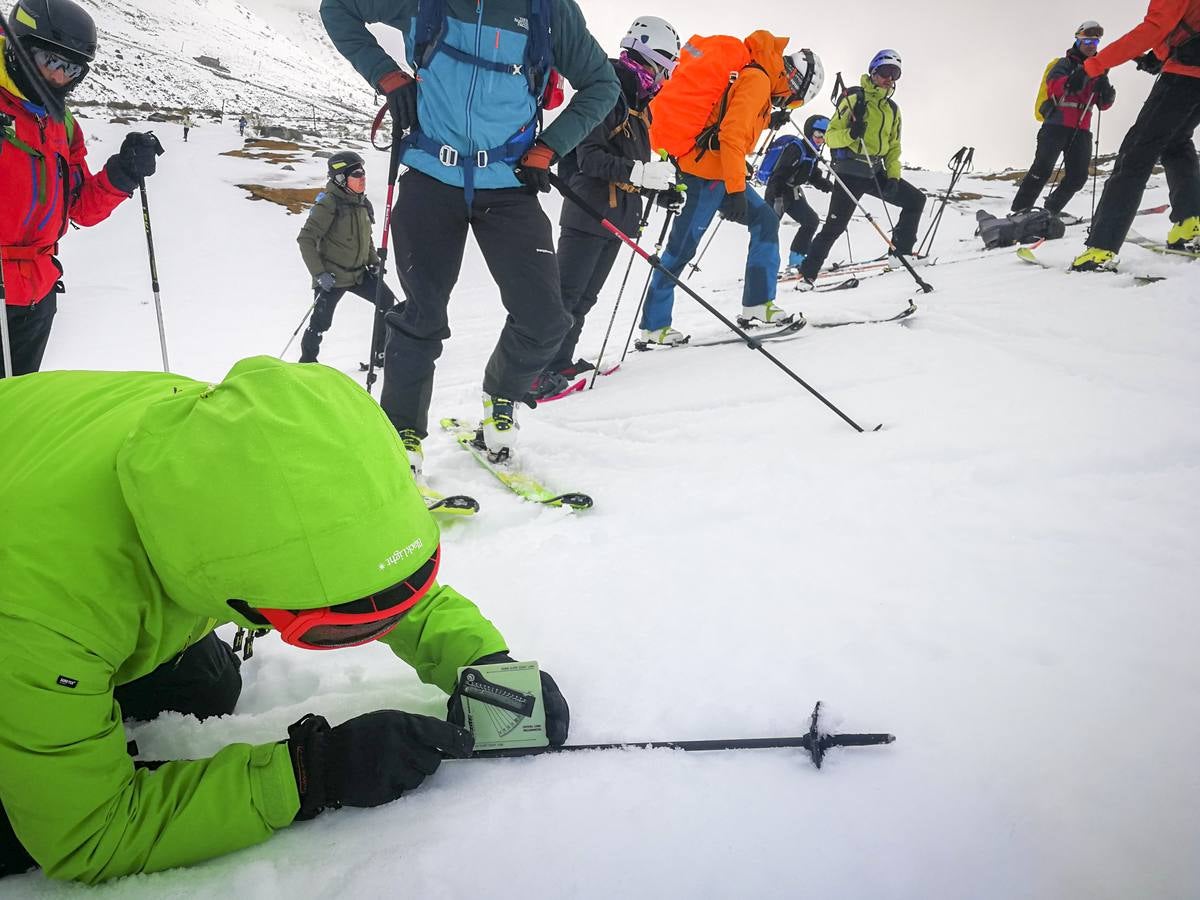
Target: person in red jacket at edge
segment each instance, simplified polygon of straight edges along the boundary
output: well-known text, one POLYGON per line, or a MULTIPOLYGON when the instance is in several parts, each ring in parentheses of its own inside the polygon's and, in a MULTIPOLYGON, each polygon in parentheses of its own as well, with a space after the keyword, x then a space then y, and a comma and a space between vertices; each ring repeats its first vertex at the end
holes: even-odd
MULTIPOLYGON (((38 87, 29 80, 38 77, 46 91, 61 102, 84 79, 97 50, 97 32, 91 16, 72 0, 18 0, 7 20, 9 34, 20 43, 37 72, 26 72, 13 48, 0 35, 0 51, 5 62, 0 70, 0 231, 0 256, 11 346, 13 375, 36 372, 40 367, 62 287, 62 268, 54 254, 70 220, 87 227, 104 221, 118 204, 130 197, 141 179, 154 173, 158 143, 151 135, 131 132, 97 175, 88 170, 83 132, 68 111, 63 122, 56 121, 39 102, 38 87)), ((0 362, 0 377, 8 375, 0 362)))
POLYGON ((1086 62, 1072 77, 1093 78, 1135 58, 1139 69, 1159 76, 1136 120, 1122 142, 1114 167, 1103 191, 1087 241, 1088 249, 1073 261, 1072 271, 1116 271, 1117 254, 1128 234, 1154 166, 1161 161, 1170 193, 1172 227, 1166 243, 1174 249, 1200 249, 1200 169, 1192 133, 1200 122, 1200 0, 1151 0, 1143 22, 1086 62))

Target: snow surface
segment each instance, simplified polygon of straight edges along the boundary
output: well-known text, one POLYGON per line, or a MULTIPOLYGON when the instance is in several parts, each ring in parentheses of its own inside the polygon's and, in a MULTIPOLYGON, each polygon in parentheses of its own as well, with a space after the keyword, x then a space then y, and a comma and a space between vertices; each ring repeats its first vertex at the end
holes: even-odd
MULTIPOLYGON (((426 442, 426 467, 436 488, 478 496, 481 516, 445 525, 444 579, 478 601, 521 657, 538 659, 556 678, 573 707, 573 742, 740 737, 803 733, 814 701, 826 700, 828 730, 895 732, 891 747, 834 751, 820 773, 799 752, 610 752, 524 760, 448 763, 416 793, 375 811, 341 810, 286 829, 267 843, 188 869, 122 879, 89 892, 89 897, 604 897, 1193 898, 1200 894, 1200 703, 1197 537, 1200 488, 1200 272, 1186 262, 1126 247, 1127 269, 1169 275, 1167 282, 1137 288, 1128 275, 1069 275, 1023 265, 1010 250, 922 271, 935 288, 910 323, 811 331, 769 348, 874 434, 858 435, 758 355, 736 346, 633 354, 593 391, 521 414, 523 450, 549 482, 595 495, 596 509, 581 515, 534 507, 512 497, 440 432, 426 442)), ((324 161, 301 162, 294 173, 218 153, 241 145, 229 124, 195 130, 185 146, 176 125, 155 125, 168 150, 149 188, 171 360, 176 371, 216 381, 242 356, 279 353, 312 299, 294 238, 303 220, 232 186, 243 181, 319 184, 324 161)), ((202 757, 233 741, 270 742, 309 710, 338 721, 386 705, 439 716, 445 700, 382 647, 309 654, 266 637, 257 643, 237 715, 203 723, 173 713, 130 730, 146 758, 202 757)), ((138 206, 132 200, 100 226, 67 235, 61 247, 67 282, 45 367, 157 369, 159 350, 138 206)), ((477 416, 482 368, 504 318, 495 287, 473 245, 452 302, 453 335, 439 364, 433 414, 477 416)), ((779 302, 816 320, 897 311, 915 291, 901 271, 848 292, 801 298, 784 287, 779 302)), ((736 313, 745 231, 726 224, 693 284, 730 316, 736 313)), ((348 295, 325 342, 323 360, 353 374, 370 341, 370 305, 348 295)), ((973 207, 950 208, 937 244, 944 257, 975 253, 973 207)), ((82 896, 35 873, 2 882, 5 900, 82 896)), ((623 255, 586 329, 581 352, 597 352, 627 260, 623 255)), ((680 294, 675 324, 699 337, 722 332, 713 319, 680 294)), ((96 166, 117 147, 123 128, 84 119, 96 166)), ((617 348, 627 332, 646 270, 636 264, 616 320, 617 348)), ((1005 209, 1012 185, 969 178, 989 210, 1005 209)), ((1063 265, 1083 243, 1078 227, 1040 254, 1063 265)), ((386 155, 370 153, 370 196, 383 207, 386 155)), ((852 247, 862 257, 881 247, 867 224, 855 221, 852 247)), ((918 185, 943 186, 946 173, 914 172, 918 185)), ((1138 230, 1161 236, 1163 216, 1137 220, 1138 230)), ((1167 202, 1158 178, 1142 205, 1167 202)), ((1070 210, 1086 214, 1091 198, 1082 193, 1070 210)))

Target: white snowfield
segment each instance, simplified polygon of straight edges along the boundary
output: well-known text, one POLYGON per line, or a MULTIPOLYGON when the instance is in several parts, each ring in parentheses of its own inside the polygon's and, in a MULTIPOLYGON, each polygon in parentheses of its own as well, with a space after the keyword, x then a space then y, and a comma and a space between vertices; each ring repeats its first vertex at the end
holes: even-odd
MULTIPOLYGON (((634 353, 593 391, 521 413, 523 456, 548 483, 595 496, 595 509, 576 515, 520 502, 437 429, 426 442, 426 467, 435 488, 477 496, 482 514, 444 526, 443 579, 466 593, 503 630, 516 657, 539 659, 572 704, 572 742, 754 737, 804 733, 814 701, 827 702, 826 730, 895 733, 893 746, 832 751, 819 773, 801 751, 729 752, 623 751, 504 761, 448 762, 416 792, 377 810, 340 809, 286 829, 264 844, 187 869, 126 878, 88 892, 95 897, 734 898, 1195 898, 1200 892, 1200 674, 1197 666, 1200 499, 1200 267, 1127 245, 1124 268, 1169 278, 1141 288, 1127 275, 1075 275, 1024 265, 1009 249, 921 271, 936 288, 909 323, 812 330, 768 348, 872 433, 856 433, 756 353, 737 346, 634 353)), ((217 381, 239 357, 279 353, 313 297, 294 239, 303 219, 234 188, 239 181, 319 184, 325 163, 317 158, 289 173, 218 153, 241 145, 231 123, 195 129, 186 146, 176 125, 155 127, 168 150, 148 184, 172 366, 181 373, 217 381)), ((172 713, 130 730, 146 759, 204 757, 230 742, 276 741, 307 711, 337 722, 383 706, 442 716, 446 699, 382 647, 307 653, 268 637, 257 642, 236 715, 202 723, 172 713)), ((69 234, 61 245, 67 280, 45 367, 155 370, 160 357, 137 199, 97 227, 69 234)), ((473 244, 452 302, 452 337, 439 364, 433 415, 478 416, 481 371, 505 317, 494 284, 473 244)), ((802 297, 783 286, 778 301, 815 321, 897 312, 916 291, 907 273, 894 271, 848 292, 802 297)), ((692 284, 729 316, 738 313, 745 231, 726 223, 692 284)), ((325 340, 321 361, 358 377, 370 338, 370 305, 347 295, 325 340)), ((975 253, 973 202, 948 209, 935 252, 944 257, 975 253)), ((81 889, 32 874, 3 881, 5 900, 79 897, 81 889)), ((595 358, 627 260, 624 252, 585 330, 580 353, 595 358)), ((618 359, 647 270, 636 263, 618 313, 608 359, 618 359)), ((674 323, 700 340, 723 328, 680 293, 674 323)), ((84 119, 95 167, 116 149, 124 128, 84 119)), ((964 180, 994 213, 1008 208, 1011 183, 964 180)), ((1064 268, 1084 242, 1081 227, 1039 253, 1064 268)), ((368 151, 370 197, 383 210, 387 155, 368 151)), ((851 241, 858 257, 876 256, 882 245, 865 221, 854 222, 851 241)), ((1140 217, 1138 230, 1161 237, 1167 218, 1140 217)), ((944 187, 947 172, 915 172, 918 185, 944 187)), ((1142 206, 1167 202, 1156 177, 1142 206)), ((1087 215, 1090 189, 1068 209, 1087 215)))

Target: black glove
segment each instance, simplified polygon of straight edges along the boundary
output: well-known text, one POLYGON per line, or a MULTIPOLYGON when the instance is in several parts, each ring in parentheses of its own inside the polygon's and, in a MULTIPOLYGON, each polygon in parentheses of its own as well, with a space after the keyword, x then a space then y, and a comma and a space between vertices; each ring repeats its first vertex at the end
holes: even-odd
POLYGON ((831 181, 820 174, 814 174, 810 181, 811 184, 819 190, 826 193, 832 192, 834 186, 831 181))
POLYGON ((1068 94, 1075 94, 1080 92, 1083 88, 1088 80, 1088 76, 1083 65, 1078 65, 1071 73, 1068 77, 1065 84, 1065 92, 1068 94))
POLYGON ((332 729, 324 717, 309 714, 289 727, 288 746, 302 806, 296 820, 311 819, 326 808, 376 806, 397 799, 405 790, 413 790, 438 769, 443 756, 466 759, 473 750, 474 740, 470 732, 435 718, 392 710, 379 710, 356 717, 332 729))
POLYGON ((416 81, 404 72, 397 70, 382 77, 379 82, 379 89, 384 93, 392 123, 392 140, 394 144, 402 138, 404 133, 418 125, 417 100, 418 85, 416 81))
POLYGON ((861 140, 865 135, 867 123, 867 113, 865 97, 860 95, 853 109, 852 120, 849 127, 849 136, 854 140, 861 140))
POLYGON ((1149 51, 1135 59, 1135 65, 1137 69, 1156 76, 1161 73, 1163 66, 1163 62, 1157 58, 1153 51, 1149 51))
POLYGON ((1098 103, 1103 106, 1110 106, 1115 102, 1116 92, 1109 79, 1107 73, 1096 80, 1094 91, 1098 103))
POLYGON ((531 192, 549 192, 551 188, 549 177, 549 168, 554 159, 555 153, 551 148, 539 141, 523 156, 514 171, 515 177, 531 192))
POLYGON ((744 190, 732 193, 727 193, 719 207, 719 213, 725 219, 740 224, 745 224, 748 219, 748 206, 744 190))
MULTIPOLYGON (((544 670, 539 670, 547 734, 549 742, 552 746, 560 746, 566 742, 569 730, 570 713, 568 704, 553 678, 544 670)), ((447 702, 447 718, 450 723, 462 727, 465 723, 465 716, 462 706, 460 693, 456 689, 447 702)), ((515 661, 506 651, 487 655, 476 660, 471 665, 484 665, 515 661)))
POLYGON ((895 178, 887 178, 884 183, 881 189, 881 198, 890 203, 895 203, 900 185, 899 179, 895 178))
POLYGON ((786 211, 787 205, 785 199, 781 196, 775 197, 772 201, 768 201, 770 205, 775 213, 776 217, 782 220, 786 211))
POLYGON ((109 158, 105 166, 110 182, 119 190, 131 194, 144 178, 156 173, 156 157, 164 152, 157 138, 151 133, 130 132, 125 137, 118 153, 109 158))
POLYGON ((335 277, 332 273, 326 272, 322 272, 314 279, 319 290, 323 293, 329 293, 334 289, 336 281, 335 277))
POLYGON ((679 190, 657 191, 656 202, 659 207, 673 213, 678 213, 686 202, 687 198, 687 192, 679 190))
POLYGON ((770 130, 776 131, 787 125, 791 120, 791 111, 787 109, 774 110, 770 115, 769 124, 770 130))

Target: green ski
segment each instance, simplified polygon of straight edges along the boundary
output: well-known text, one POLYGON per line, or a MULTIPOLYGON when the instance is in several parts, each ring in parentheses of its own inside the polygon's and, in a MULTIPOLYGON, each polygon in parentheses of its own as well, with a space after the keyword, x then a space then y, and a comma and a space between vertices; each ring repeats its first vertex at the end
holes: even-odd
POLYGON ((584 510, 593 506, 592 497, 581 493, 557 493, 547 488, 529 474, 521 471, 510 462, 492 462, 486 449, 477 442, 477 427, 474 423, 453 418, 445 418, 440 421, 442 429, 454 435, 456 441, 513 493, 525 500, 547 506, 566 507, 576 510, 584 510))

